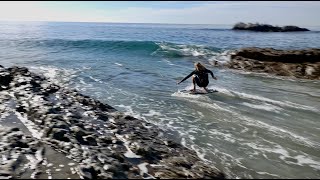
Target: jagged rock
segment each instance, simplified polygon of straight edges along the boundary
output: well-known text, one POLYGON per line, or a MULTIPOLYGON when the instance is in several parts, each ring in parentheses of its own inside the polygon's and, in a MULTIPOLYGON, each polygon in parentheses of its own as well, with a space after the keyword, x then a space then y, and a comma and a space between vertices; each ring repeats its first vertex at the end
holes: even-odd
POLYGON ((97 173, 93 167, 91 166, 82 166, 84 165, 80 166, 79 170, 80 174, 85 178, 83 179, 96 179, 97 177, 97 173))
POLYGON ((0 90, 4 89, 6 89, 1 86, 9 86, 10 82, 14 79, 13 78, 10 73, 6 70, 1 68, 0 71, 0 90))
POLYGON ((311 31, 305 28, 301 28, 296 26, 286 26, 282 27, 274 26, 266 24, 262 24, 256 23, 257 24, 247 23, 249 24, 243 23, 242 22, 234 25, 233 30, 247 30, 261 32, 287 32, 304 31, 311 31))
POLYGON ((281 76, 293 76, 298 78, 313 79, 320 79, 320 49, 289 50, 278 50, 271 48, 261 48, 254 47, 250 48, 243 48, 236 51, 231 57, 231 61, 225 65, 230 68, 234 69, 238 69, 256 72, 264 72, 273 74, 281 76))
POLYGON ((68 131, 64 129, 52 128, 51 135, 52 133, 52 138, 62 141, 70 142, 68 141, 70 141, 68 137, 64 136, 68 133, 68 131))
POLYGON ((145 147, 142 147, 137 150, 137 154, 142 156, 149 160, 150 162, 157 161, 161 160, 163 158, 160 155, 160 153, 152 147, 148 147, 149 146, 145 147))

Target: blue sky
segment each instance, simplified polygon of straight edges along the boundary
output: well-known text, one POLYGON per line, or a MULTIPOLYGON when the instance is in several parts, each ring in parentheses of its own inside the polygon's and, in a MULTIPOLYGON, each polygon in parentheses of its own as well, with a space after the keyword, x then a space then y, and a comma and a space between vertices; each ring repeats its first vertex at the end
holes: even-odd
POLYGON ((20 1, 10 2, 0 1, 0 20, 11 21, 50 21, 93 22, 110 22, 133 23, 162 23, 185 24, 234 24, 238 22, 253 22, 267 23, 275 25, 320 26, 320 1, 41 1, 20 1))

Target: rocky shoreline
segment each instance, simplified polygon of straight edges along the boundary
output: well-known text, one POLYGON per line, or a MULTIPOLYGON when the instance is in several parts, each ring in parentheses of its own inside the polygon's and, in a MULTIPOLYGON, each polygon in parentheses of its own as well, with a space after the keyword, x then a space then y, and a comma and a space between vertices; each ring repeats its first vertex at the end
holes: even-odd
POLYGON ((4 68, 0 65, 0 156, 2 160, 0 164, 0 179, 11 178, 17 179, 30 178, 50 179, 55 178, 87 179, 130 178, 194 178, 225 179, 225 174, 200 159, 195 152, 173 141, 166 138, 164 132, 155 126, 142 120, 123 114, 112 107, 80 93, 75 90, 69 89, 52 83, 44 77, 30 72, 27 68, 21 67, 4 68))
POLYGON ((320 79, 320 49, 289 50, 278 50, 271 48, 261 48, 253 47, 251 48, 244 48, 237 50, 231 54, 231 60, 223 66, 229 67, 228 68, 261 73, 267 73, 280 76, 288 76, 305 79, 313 79, 317 80, 320 79))

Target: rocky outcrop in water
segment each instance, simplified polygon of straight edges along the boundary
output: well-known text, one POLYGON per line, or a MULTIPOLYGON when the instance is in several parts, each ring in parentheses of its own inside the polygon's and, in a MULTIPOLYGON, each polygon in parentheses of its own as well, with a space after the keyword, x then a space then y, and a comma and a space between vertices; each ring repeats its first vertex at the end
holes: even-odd
POLYGON ((214 167, 201 160, 195 152, 165 137, 165 132, 145 121, 123 114, 110 106, 80 93, 75 90, 71 90, 52 83, 44 77, 30 72, 27 68, 13 67, 7 69, 0 66, 0 156, 2 160, 0 164, 0 178, 39 178, 43 179, 52 178, 70 178, 101 179, 114 178, 118 179, 131 178, 222 178, 226 176, 214 167))
POLYGON ((320 79, 320 49, 291 50, 278 50, 271 48, 258 48, 254 47, 252 48, 246 48, 240 49, 235 52, 231 56, 231 61, 225 65, 233 69, 239 69, 247 71, 257 72, 264 73, 268 73, 283 76, 290 76, 299 78, 310 79, 320 79))
POLYGON ((246 24, 241 22, 234 25, 233 30, 246 30, 260 32, 288 32, 305 31, 310 31, 309 29, 297 27, 298 26, 286 26, 282 27, 274 26, 266 24, 262 24, 256 23, 257 24, 250 23, 246 24))

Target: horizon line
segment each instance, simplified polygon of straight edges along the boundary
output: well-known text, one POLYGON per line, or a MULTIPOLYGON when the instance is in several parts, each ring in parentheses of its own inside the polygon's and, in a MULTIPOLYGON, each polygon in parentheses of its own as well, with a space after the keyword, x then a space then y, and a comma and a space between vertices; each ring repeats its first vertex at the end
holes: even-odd
MULTIPOLYGON (((157 22, 153 23, 141 22, 112 22, 94 21, 60 21, 48 20, 50 21, 42 20, 0 20, 0 22, 46 22, 51 23, 49 22, 67 23, 102 23, 119 24, 155 24, 172 25, 231 25, 231 26, 241 22, 239 22, 231 24, 204 24, 198 23, 200 24, 181 23, 161 23, 157 22)), ((320 26, 320 25, 305 25, 303 26, 312 27, 316 27, 320 26)), ((243 21, 242 21, 242 22, 246 23, 243 21)), ((285 26, 287 25, 282 25, 285 26)), ((257 23, 256 21, 255 23, 257 23)), ((271 23, 270 25, 272 25, 271 23)))

